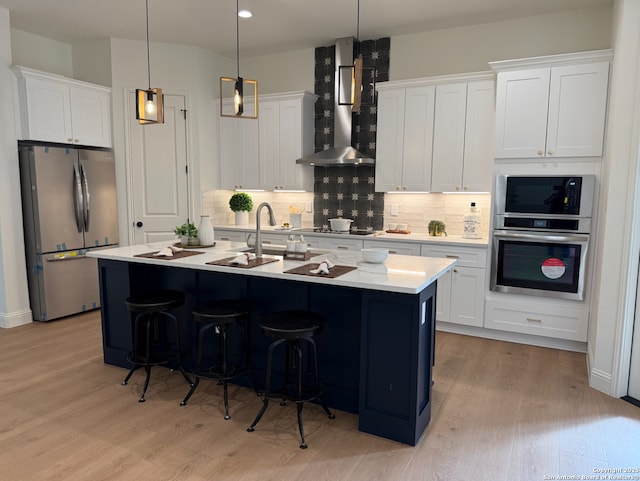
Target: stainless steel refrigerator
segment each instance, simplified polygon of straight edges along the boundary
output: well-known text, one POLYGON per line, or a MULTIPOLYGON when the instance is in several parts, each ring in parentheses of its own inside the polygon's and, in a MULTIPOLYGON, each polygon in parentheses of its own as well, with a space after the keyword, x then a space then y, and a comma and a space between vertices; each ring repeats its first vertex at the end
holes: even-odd
POLYGON ((34 320, 47 321, 100 307, 97 260, 86 256, 88 250, 118 245, 118 229, 114 156, 112 151, 103 149, 76 148, 71 146, 19 142, 19 155, 26 257, 27 262, 30 302, 34 320))

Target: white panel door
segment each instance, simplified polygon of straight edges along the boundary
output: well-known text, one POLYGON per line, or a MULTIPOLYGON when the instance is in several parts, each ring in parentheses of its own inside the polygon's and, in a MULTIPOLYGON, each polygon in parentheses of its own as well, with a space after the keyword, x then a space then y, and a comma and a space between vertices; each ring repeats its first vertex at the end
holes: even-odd
POLYGON ((384 192, 402 190, 402 168, 405 108, 405 89, 395 89, 378 92, 377 145, 375 172, 375 191, 384 192))
POLYGON ((495 151, 494 158, 536 158, 544 155, 546 142, 547 119, 550 73, 550 68, 542 68, 519 71, 500 72, 497 77, 495 151))
POLYGON ((495 82, 491 80, 469 82, 467 92, 467 103, 465 137, 465 151, 463 168, 462 191, 471 192, 491 192, 491 187, 494 145, 495 117, 495 82))
POLYGON ((163 240, 176 239, 172 229, 190 219, 188 193, 187 154, 186 141, 185 96, 164 94, 164 124, 156 124, 140 125, 132 114, 135 110, 133 92, 130 96, 129 122, 130 154, 129 164, 130 174, 130 196, 133 206, 133 218, 134 240, 136 244, 163 240))
POLYGON ((453 192, 461 190, 465 144, 465 127, 467 96, 467 82, 444 84, 436 86, 434 131, 433 138, 433 152, 431 190, 435 192, 453 192))
POLYGON ((640 291, 638 291, 636 295, 636 307, 632 342, 630 368, 628 388, 628 396, 629 396, 640 402, 640 291))
POLYGON ((547 142, 545 155, 549 157, 602 156, 609 66, 608 61, 589 64, 564 66, 552 68, 550 85, 547 142))
POLYGON ((112 146, 111 133, 110 92, 81 87, 74 86, 70 87, 71 105, 71 114, 73 129, 73 143, 84 145, 96 146, 109 148, 112 146))
POLYGON ((428 86, 424 87, 406 88, 405 102, 404 142, 403 153, 403 185, 402 190, 411 191, 429 191, 431 187, 431 178, 435 100, 435 86, 428 86))

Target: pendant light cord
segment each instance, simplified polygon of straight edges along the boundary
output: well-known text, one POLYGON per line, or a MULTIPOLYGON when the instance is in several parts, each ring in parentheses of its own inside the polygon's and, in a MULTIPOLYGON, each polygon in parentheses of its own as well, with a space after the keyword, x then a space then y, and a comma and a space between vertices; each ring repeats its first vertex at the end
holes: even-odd
POLYGON ((151 90, 150 71, 150 55, 149 32, 149 17, 148 0, 144 0, 146 1, 146 30, 147 52, 147 60, 148 74, 148 78, 149 90, 151 90))
POLYGON ((236 46, 237 68, 237 78, 240 78, 239 57, 239 0, 236 0, 236 46))

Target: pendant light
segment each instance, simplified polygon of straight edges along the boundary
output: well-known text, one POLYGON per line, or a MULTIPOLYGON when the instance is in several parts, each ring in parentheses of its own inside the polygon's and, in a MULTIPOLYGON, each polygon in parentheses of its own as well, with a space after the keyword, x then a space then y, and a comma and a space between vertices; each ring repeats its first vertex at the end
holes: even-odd
POLYGON ((146 10, 146 34, 147 56, 148 89, 136 89, 136 119, 138 119, 140 124, 151 124, 164 123, 163 108, 163 94, 161 88, 151 88, 150 67, 150 52, 149 29, 149 17, 148 0, 145 0, 146 10))
MULTIPOLYGON (((338 98, 338 105, 350 105, 352 108, 352 112, 359 112, 361 104, 362 86, 363 59, 360 50, 359 29, 360 31, 360 0, 357 0, 357 16, 356 37, 355 58, 352 65, 344 65, 338 66, 338 79, 339 85, 338 90, 342 96, 342 92, 349 92, 349 98, 338 98), (347 80, 350 84, 346 89, 341 86, 343 79, 347 80)), ((375 73, 372 80, 375 82, 375 73)))
POLYGON ((237 117, 242 118, 257 119, 257 81, 253 80, 245 79, 240 76, 239 55, 239 21, 240 15, 239 4, 239 0, 236 0, 236 52, 237 74, 236 78, 224 77, 220 77, 220 115, 226 117, 237 117))

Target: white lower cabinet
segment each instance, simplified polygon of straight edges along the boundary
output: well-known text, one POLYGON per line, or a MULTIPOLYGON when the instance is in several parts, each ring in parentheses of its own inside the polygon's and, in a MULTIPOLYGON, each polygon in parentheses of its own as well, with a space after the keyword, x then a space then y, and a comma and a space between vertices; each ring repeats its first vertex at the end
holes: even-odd
POLYGON ((319 236, 310 238, 314 241, 313 247, 322 249, 326 249, 348 251, 360 251, 363 247, 363 239, 354 239, 352 235, 351 238, 339 238, 321 237, 319 236))
POLYGON ((240 231, 232 230, 227 230, 216 228, 214 229, 215 239, 221 241, 242 242, 246 242, 247 234, 248 233, 240 231))
POLYGON ((587 307, 565 307, 549 301, 543 302, 530 302, 519 300, 490 299, 486 301, 485 327, 500 330, 583 342, 587 340, 587 335, 589 311, 587 307))
POLYGON ((450 246, 435 246, 422 244, 421 249, 421 256, 434 257, 457 258, 458 264, 438 280, 436 303, 436 320, 477 327, 483 327, 485 287, 485 273, 487 248, 483 246, 478 248, 450 246))
POLYGON ((389 250, 389 254, 409 255, 420 256, 420 244, 407 242, 385 241, 373 241, 365 240, 363 247, 366 248, 385 248, 389 250))

